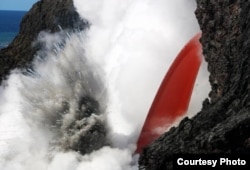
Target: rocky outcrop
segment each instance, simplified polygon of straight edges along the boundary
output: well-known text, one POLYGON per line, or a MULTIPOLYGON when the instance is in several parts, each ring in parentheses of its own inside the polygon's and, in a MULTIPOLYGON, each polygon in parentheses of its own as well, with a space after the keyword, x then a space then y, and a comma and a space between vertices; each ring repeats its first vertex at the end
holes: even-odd
POLYGON ((17 68, 22 68, 28 65, 33 59, 34 55, 39 49, 39 45, 32 45, 32 41, 36 40, 38 34, 42 31, 46 31, 54 33, 60 31, 60 29, 67 29, 72 31, 76 29, 80 29, 81 30, 87 27, 88 23, 80 18, 78 14, 75 10, 72 0, 64 0, 63 2, 60 0, 52 0, 54 1, 46 0, 42 0, 34 4, 30 11, 26 14, 22 20, 19 33, 8 47, 0 50, 0 82, 7 76, 12 69, 17 68))
POLYGON ((199 0, 196 12, 196 15, 202 31, 202 35, 201 42, 203 46, 203 53, 208 64, 208 69, 210 73, 210 81, 212 88, 210 95, 211 100, 205 99, 201 112, 191 119, 187 118, 181 121, 178 127, 171 128, 169 131, 143 150, 139 162, 141 169, 150 170, 173 169, 173 159, 175 154, 186 153, 196 154, 199 153, 250 153, 250 98, 249 94, 250 86, 250 59, 249 61, 250 42, 249 38, 250 34, 250 11, 249 13, 250 2, 243 0, 232 0, 228 1, 220 0, 199 0))

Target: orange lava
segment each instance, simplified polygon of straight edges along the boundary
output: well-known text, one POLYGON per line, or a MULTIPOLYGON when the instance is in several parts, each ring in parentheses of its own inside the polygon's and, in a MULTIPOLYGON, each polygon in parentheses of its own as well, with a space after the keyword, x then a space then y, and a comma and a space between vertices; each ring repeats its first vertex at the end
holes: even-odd
POLYGON ((166 131, 167 128, 172 124, 173 124, 178 117, 184 115, 187 111, 194 85, 196 77, 197 76, 202 59, 201 49, 202 49, 201 45, 199 41, 201 34, 199 33, 192 38, 184 47, 178 55, 165 76, 163 80, 150 109, 138 140, 136 153, 140 153, 142 150, 142 148, 151 143, 166 131))

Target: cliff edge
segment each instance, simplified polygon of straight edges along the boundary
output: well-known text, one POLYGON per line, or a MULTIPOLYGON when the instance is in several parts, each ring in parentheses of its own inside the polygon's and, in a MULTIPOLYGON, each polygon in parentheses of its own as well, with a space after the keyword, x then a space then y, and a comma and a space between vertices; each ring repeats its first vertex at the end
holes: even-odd
POLYGON ((249 38, 250 34, 250 25, 249 21, 250 15, 249 9, 250 5, 250 1, 238 0, 225 1, 221 0, 216 1, 212 0, 198 0, 196 14, 202 33, 201 41, 203 48, 203 53, 208 64, 208 69, 210 73, 210 83, 212 87, 210 94, 210 99, 204 101, 202 110, 192 119, 186 118, 182 120, 178 127, 174 127, 150 145, 143 150, 139 161, 140 169, 150 170, 173 169, 173 160, 175 154, 198 154, 202 153, 206 154, 215 153, 250 153, 250 98, 249 94, 250 84, 250 62, 249 58, 250 42, 249 38))
MULTIPOLYGON (((197 0, 197 6, 196 15, 202 31, 202 36, 201 41, 203 48, 203 53, 208 64, 208 69, 210 73, 210 82, 212 89, 210 93, 210 98, 204 101, 202 110, 192 119, 186 118, 182 120, 178 127, 174 127, 150 145, 144 149, 140 157, 139 163, 140 169, 150 170, 173 169, 173 154, 185 153, 250 153, 250 86, 250 62, 249 58, 250 52, 250 42, 249 38, 250 34, 250 2, 243 0, 231 0, 227 1, 221 0, 197 0)), ((9 71, 15 68, 25 68, 32 60, 36 51, 39 50, 39 46, 32 46, 32 43, 36 38, 39 32, 46 30, 52 32, 59 32, 60 28, 72 30, 78 29, 82 30, 88 26, 88 23, 80 18, 73 6, 72 0, 54 0, 41 0, 36 3, 23 19, 20 28, 20 32, 11 44, 7 48, 0 50, 0 82, 9 74, 9 71)))

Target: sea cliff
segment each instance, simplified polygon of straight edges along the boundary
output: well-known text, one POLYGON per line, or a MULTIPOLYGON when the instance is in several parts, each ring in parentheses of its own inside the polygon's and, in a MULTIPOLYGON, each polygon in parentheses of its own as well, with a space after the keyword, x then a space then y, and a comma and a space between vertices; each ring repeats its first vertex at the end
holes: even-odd
MULTIPOLYGON (((202 110, 195 116, 191 119, 185 117, 181 122, 178 127, 174 127, 150 145, 145 148, 140 156, 139 165, 141 169, 152 170, 169 169, 173 169, 173 155, 179 153, 250 153, 250 95, 250 62, 249 58, 250 42, 249 38, 250 32, 249 13, 250 2, 241 0, 232 0, 228 1, 220 0, 198 0, 196 14, 202 33, 201 41, 203 48, 203 53, 208 64, 208 69, 210 73, 210 82, 211 86, 210 99, 204 99, 202 110)), ((40 48, 32 43, 41 31, 58 32, 63 29, 71 31, 78 30, 82 30, 88 27, 88 23, 80 18, 74 8, 72 0, 66 0, 62 1, 58 0, 41 0, 36 3, 28 13, 24 17, 20 26, 20 32, 8 47, 0 51, 0 80, 3 81, 13 68, 25 68, 29 66, 35 54, 40 48)))

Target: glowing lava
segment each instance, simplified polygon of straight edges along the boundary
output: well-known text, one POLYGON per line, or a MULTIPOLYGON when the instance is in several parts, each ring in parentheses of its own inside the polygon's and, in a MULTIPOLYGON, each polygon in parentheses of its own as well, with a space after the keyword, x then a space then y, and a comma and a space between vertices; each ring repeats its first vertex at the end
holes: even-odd
POLYGON ((136 153, 140 153, 143 147, 149 144, 165 132, 168 127, 175 122, 176 119, 186 113, 187 111, 190 100, 196 77, 197 76, 202 59, 201 50, 201 45, 199 41, 201 34, 199 33, 192 38, 184 47, 178 55, 168 71, 158 91, 150 109, 138 140, 136 153))

